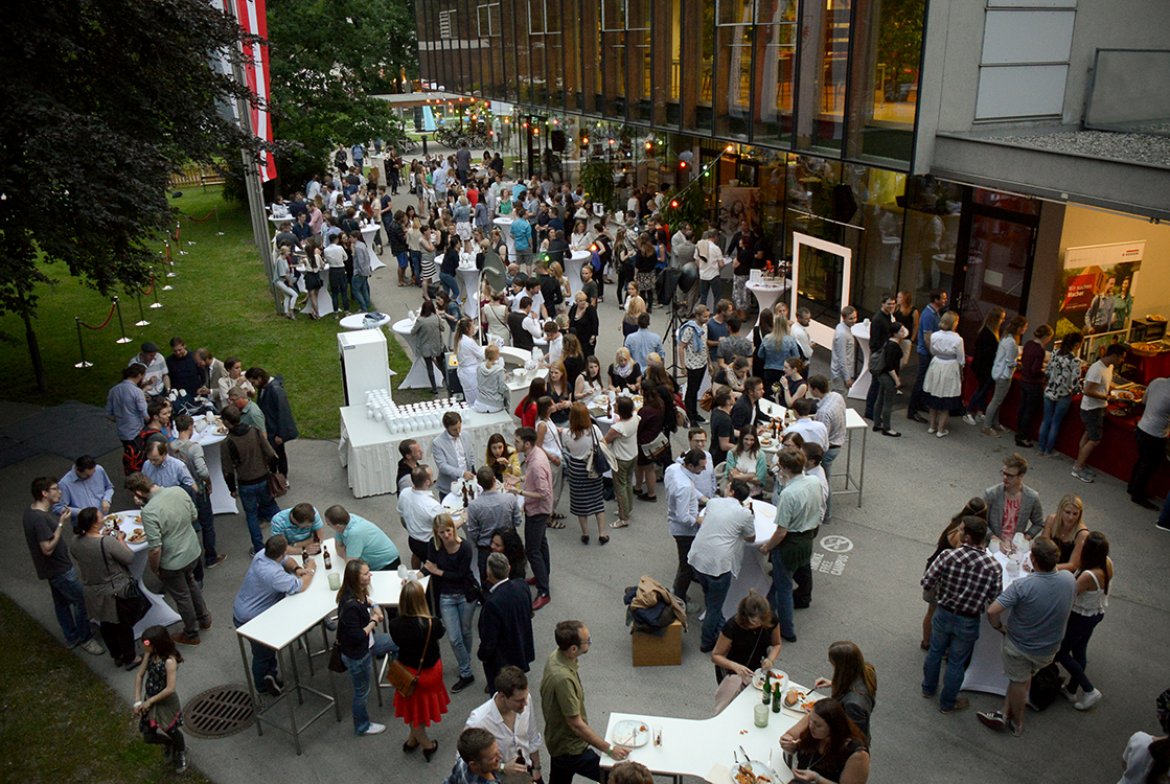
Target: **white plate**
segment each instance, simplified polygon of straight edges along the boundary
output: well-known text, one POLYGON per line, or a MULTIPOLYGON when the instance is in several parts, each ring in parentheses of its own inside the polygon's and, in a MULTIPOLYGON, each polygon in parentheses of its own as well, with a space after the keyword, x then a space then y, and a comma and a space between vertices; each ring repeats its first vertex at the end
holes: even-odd
POLYGON ((803 714, 808 713, 814 703, 824 698, 824 695, 802 689, 789 689, 799 691, 805 696, 795 704, 791 706, 787 704, 787 696, 788 692, 784 693, 785 700, 782 706, 788 710, 803 714))
MULTIPOLYGON (((778 680, 782 689, 788 688, 788 678, 787 673, 781 670, 773 668, 771 671, 772 675, 771 681, 774 686, 778 680)), ((758 668, 754 673, 752 679, 752 684, 755 689, 763 691, 764 671, 758 668)))
POLYGON ((757 760, 749 760, 747 766, 737 763, 732 765, 730 771, 733 784, 784 784, 777 779, 773 770, 766 764, 757 760), (743 767, 749 767, 754 781, 748 782, 745 777, 740 778, 740 772, 743 767))
POLYGON ((648 722, 637 720, 622 720, 615 724, 611 743, 629 748, 636 748, 646 745, 650 737, 650 726, 648 722))

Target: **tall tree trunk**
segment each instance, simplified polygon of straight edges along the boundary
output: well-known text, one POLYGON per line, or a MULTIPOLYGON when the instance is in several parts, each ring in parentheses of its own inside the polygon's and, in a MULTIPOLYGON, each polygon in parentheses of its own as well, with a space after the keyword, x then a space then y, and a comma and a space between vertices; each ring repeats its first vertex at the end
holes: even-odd
POLYGON ((21 318, 25 326, 26 340, 28 348, 36 385, 39 392, 46 392, 47 388, 44 367, 37 337, 33 326, 29 309, 25 307, 21 313, 21 318))

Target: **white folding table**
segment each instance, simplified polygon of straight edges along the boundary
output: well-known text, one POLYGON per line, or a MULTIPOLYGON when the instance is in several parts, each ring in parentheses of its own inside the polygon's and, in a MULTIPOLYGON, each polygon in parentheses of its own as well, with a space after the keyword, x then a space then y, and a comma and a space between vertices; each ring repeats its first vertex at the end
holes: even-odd
MULTIPOLYGON (((146 629, 154 625, 166 627, 181 621, 181 616, 167 604, 163 596, 148 589, 142 578, 146 570, 149 547, 145 539, 137 543, 126 542, 127 546, 135 556, 129 568, 131 576, 137 580, 141 591, 152 607, 143 618, 133 628, 135 639, 139 638, 146 629)), ((129 538, 135 529, 140 527, 140 510, 136 509, 110 513, 118 520, 119 529, 129 538)))

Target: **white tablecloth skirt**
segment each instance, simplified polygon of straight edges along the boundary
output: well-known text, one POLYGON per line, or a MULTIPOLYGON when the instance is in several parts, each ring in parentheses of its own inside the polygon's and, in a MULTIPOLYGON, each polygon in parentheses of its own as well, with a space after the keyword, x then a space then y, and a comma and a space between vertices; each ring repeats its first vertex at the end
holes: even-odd
MULTIPOLYGON (((347 470, 348 482, 354 496, 358 498, 396 492, 395 479, 399 459, 398 444, 409 437, 418 441, 423 450, 426 462, 434 464, 430 447, 434 438, 442 432, 442 428, 432 428, 409 433, 391 434, 384 423, 367 419, 365 406, 349 406, 340 408, 341 418, 339 448, 341 466, 347 470)), ((516 426, 509 412, 485 414, 469 410, 462 410, 463 432, 471 441, 474 462, 478 465, 482 462, 490 436, 498 432, 503 434, 510 444, 516 426)))

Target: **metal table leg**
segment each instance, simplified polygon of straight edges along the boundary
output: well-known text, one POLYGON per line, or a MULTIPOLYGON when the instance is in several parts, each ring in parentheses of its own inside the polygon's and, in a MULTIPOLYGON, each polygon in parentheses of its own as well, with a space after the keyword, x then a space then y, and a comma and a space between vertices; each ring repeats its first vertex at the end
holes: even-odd
MULTIPOLYGON (((253 710, 258 715, 260 711, 260 703, 255 684, 252 677, 249 660, 245 647, 244 638, 237 634, 237 639, 239 646, 246 680, 253 703, 253 710)), ((263 735, 262 721, 257 718, 256 725, 259 737, 263 735)))
MULTIPOLYGON (((291 733, 294 739, 294 745, 298 756, 302 755, 302 750, 299 738, 299 728, 296 721, 295 708, 291 700, 287 700, 289 719, 290 719, 291 733)), ((303 704, 303 695, 301 692, 301 687, 299 675, 295 662, 295 654, 289 651, 288 658, 292 667, 298 695, 298 704, 303 704)), ((279 661, 281 656, 281 652, 277 651, 277 657, 279 661)))

